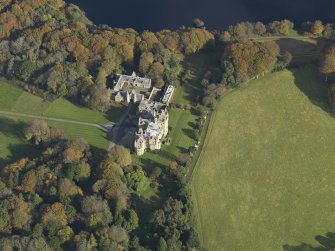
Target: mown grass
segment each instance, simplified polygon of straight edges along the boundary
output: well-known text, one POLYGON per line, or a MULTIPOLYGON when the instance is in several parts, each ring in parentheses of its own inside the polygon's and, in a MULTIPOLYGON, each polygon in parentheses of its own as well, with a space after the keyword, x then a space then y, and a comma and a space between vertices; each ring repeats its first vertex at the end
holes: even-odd
POLYGON ((23 129, 26 124, 25 121, 19 120, 15 118, 4 117, 0 116, 0 169, 9 163, 23 157, 32 157, 36 156, 39 152, 37 148, 27 142, 24 138, 23 133, 23 129))
MULTIPOLYGON (((0 80, 0 110, 5 111, 9 111, 27 114, 45 116, 63 119, 100 124, 106 123, 112 120, 115 120, 122 115, 123 108, 116 108, 109 114, 100 113, 72 103, 64 99, 58 99, 53 102, 48 102, 38 97, 17 88, 0 80)), ((34 156, 36 152, 36 148, 26 142, 23 137, 22 132, 25 123, 29 122, 30 119, 0 116, 0 166, 15 160, 20 157, 28 156, 34 156)), ((109 143, 106 137, 106 133, 97 128, 88 126, 61 122, 47 121, 48 124, 61 128, 68 137, 73 139, 78 138, 84 138, 92 147, 100 149, 107 149, 109 143)))
POLYGON ((203 247, 209 250, 246 250, 268 251, 283 250, 283 245, 297 245, 303 242, 316 245, 315 236, 334 231, 335 211, 335 171, 334 167, 335 159, 335 120, 327 111, 327 87, 314 68, 305 68, 298 70, 281 72, 272 74, 251 83, 249 87, 233 91, 223 98, 219 104, 196 169, 192 184, 199 233, 203 247))
MULTIPOLYGON (((30 119, 10 117, 0 115, 0 167, 6 164, 16 160, 22 157, 34 157, 39 153, 39 149, 25 140, 24 138, 23 131, 24 126, 31 121, 30 119)), ((63 130, 64 134, 71 139, 77 139, 81 138, 85 140, 94 148, 103 150, 107 149, 109 142, 106 136, 106 133, 95 127, 65 123, 53 121, 47 121, 48 125, 57 127, 63 130)))
POLYGON ((52 117, 77 121, 83 122, 87 122, 99 124, 107 123, 112 120, 116 120, 122 113, 123 109, 117 109, 113 111, 113 114, 106 114, 94 111, 76 104, 72 103, 66 99, 60 98, 52 102, 45 101, 41 98, 33 95, 17 88, 7 83, 0 81, 0 110, 10 111, 22 113, 52 117))
POLYGON ((62 129, 66 136, 70 138, 71 139, 76 139, 81 138, 85 140, 92 146, 101 149, 107 149, 109 144, 106 133, 99 129, 94 127, 81 125, 73 125, 69 126, 69 124, 53 121, 48 121, 47 123, 58 128, 62 129))

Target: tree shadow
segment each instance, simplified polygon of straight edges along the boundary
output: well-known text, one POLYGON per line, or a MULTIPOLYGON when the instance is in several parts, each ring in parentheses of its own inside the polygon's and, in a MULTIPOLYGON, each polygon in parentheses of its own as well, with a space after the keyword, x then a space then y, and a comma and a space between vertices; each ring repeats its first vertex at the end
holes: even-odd
POLYGON ((332 40, 324 38, 318 38, 310 39, 304 38, 304 40, 300 39, 286 38, 282 38, 277 40, 276 41, 276 42, 280 48, 280 53, 282 54, 286 52, 290 52, 293 56, 306 55, 313 55, 319 54, 325 50, 328 46, 332 44, 332 40))
POLYGON ((31 158, 29 159, 35 158, 39 156, 41 152, 39 148, 38 147, 28 143, 23 143, 21 144, 11 144, 7 147, 10 153, 8 157, 6 158, 0 158, 0 169, 22 158, 31 158))
POLYGON ((315 240, 321 245, 318 245, 314 246, 306 243, 301 243, 300 245, 292 246, 294 245, 289 245, 287 244, 283 246, 283 250, 286 251, 329 251, 334 250, 335 246, 335 233, 331 232, 329 232, 324 235, 317 235, 315 238, 315 240))
POLYGON ((295 79, 295 83, 298 88, 307 96, 312 103, 331 115, 331 112, 329 107, 328 98, 328 84, 324 82, 321 76, 318 72, 318 70, 315 66, 309 65, 311 66, 306 66, 301 68, 297 68, 291 69, 295 79))
MULTIPOLYGON (((189 153, 189 150, 183 147, 178 146, 177 148, 179 149, 180 153, 189 153)), ((178 155, 178 157, 179 157, 179 156, 178 155)))
POLYGON ((29 143, 24 140, 24 136, 23 131, 26 123, 22 122, 18 122, 9 118, 1 117, 0 120, 0 134, 1 134, 9 138, 15 138, 19 139, 19 143, 15 144, 10 142, 6 146, 9 153, 8 157, 5 158, 3 157, 0 158, 0 168, 1 168, 20 159, 25 157, 32 158, 36 157, 41 153, 38 147, 29 143))
POLYGON ((160 150, 160 153, 159 154, 163 157, 171 161, 176 159, 178 157, 173 154, 165 150, 160 150))
POLYGON ((327 47, 332 44, 332 40, 323 38, 307 39, 303 40, 288 38, 283 38, 276 41, 280 48, 281 54, 288 51, 293 55, 293 60, 290 66, 290 70, 294 76, 296 85, 309 99, 313 104, 319 107, 330 115, 331 115, 328 102, 328 84, 319 72, 317 67, 320 57, 327 47))
POLYGON ((188 126, 192 127, 190 128, 196 129, 196 125, 197 126, 194 122, 188 122, 188 124, 187 122, 188 126))
POLYGON ((195 140, 195 136, 194 131, 193 129, 182 129, 183 133, 189 137, 190 138, 194 140, 195 140))
POLYGON ((214 52, 205 52, 201 51, 187 56, 183 62, 184 69, 189 70, 192 74, 192 78, 187 81, 187 82, 183 84, 185 92, 185 99, 191 103, 199 103, 201 98, 203 86, 201 86, 201 81, 205 73, 209 70, 218 66, 219 64, 219 59, 220 53, 214 52))
POLYGON ((0 133, 4 134, 5 136, 12 137, 16 137, 21 138, 25 135, 23 135, 23 130, 26 125, 26 123, 22 122, 18 122, 14 120, 4 117, 0 117, 0 133))

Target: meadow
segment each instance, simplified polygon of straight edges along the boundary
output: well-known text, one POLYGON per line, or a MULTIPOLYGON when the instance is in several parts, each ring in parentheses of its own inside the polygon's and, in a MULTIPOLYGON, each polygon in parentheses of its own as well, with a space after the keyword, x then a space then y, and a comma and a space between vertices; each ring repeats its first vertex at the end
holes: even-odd
POLYGON ((192 179, 192 186, 198 230, 203 248, 210 250, 240 250, 247 251, 306 250, 289 248, 305 243, 315 246, 320 245, 317 241, 319 235, 334 231, 335 211, 335 183, 334 155, 335 143, 335 119, 327 111, 327 86, 314 67, 269 74, 261 79, 252 81, 248 87, 237 89, 223 97, 218 106, 209 127, 209 131, 192 179))

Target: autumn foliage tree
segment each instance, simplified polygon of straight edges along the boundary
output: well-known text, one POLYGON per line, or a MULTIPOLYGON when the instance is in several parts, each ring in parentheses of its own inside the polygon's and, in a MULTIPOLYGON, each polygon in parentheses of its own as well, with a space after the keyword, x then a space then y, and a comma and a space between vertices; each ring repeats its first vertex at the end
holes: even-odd
POLYGON ((329 76, 333 75, 335 72, 335 45, 331 45, 326 51, 320 64, 320 72, 324 75, 326 76, 326 80, 328 76, 329 76))
POLYGON ((311 29, 312 34, 317 35, 323 34, 322 33, 324 29, 324 27, 322 21, 318 20, 317 20, 312 24, 311 29))
POLYGON ((251 40, 247 40, 241 42, 229 44, 226 48, 224 53, 221 59, 221 66, 225 72, 224 77, 226 85, 230 85, 230 83, 238 84, 237 78, 244 80, 259 76, 271 71, 275 65, 277 61, 277 57, 279 54, 279 49, 278 45, 274 42, 258 42, 251 40))

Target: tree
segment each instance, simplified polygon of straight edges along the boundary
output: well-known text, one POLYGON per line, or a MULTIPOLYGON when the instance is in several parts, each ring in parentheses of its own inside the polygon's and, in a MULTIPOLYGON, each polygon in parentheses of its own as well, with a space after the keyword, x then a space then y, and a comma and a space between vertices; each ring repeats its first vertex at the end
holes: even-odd
POLYGON ((129 233, 138 227, 139 219, 136 213, 133 209, 130 209, 126 214, 126 220, 127 220, 124 227, 129 233))
POLYGON ((254 26, 254 33, 261 36, 265 34, 266 32, 266 27, 263 23, 259 22, 257 22, 254 26))
POLYGON ((12 214, 12 227, 18 230, 22 230, 29 231, 32 218, 33 217, 26 212, 20 209, 15 209, 12 214))
POLYGON ((34 72, 35 72, 36 68, 36 63, 28 60, 26 61, 22 61, 24 62, 20 63, 15 72, 15 75, 20 79, 24 81, 27 81, 34 72))
POLYGON ((243 23, 238 23, 238 24, 234 26, 233 31, 234 36, 236 39, 240 39, 246 37, 247 33, 247 29, 245 24, 243 23))
POLYGON ((148 74, 150 78, 157 80, 155 79, 159 79, 162 78, 164 71, 164 67, 160 62, 156 62, 151 65, 151 66, 148 74))
POLYGON ((130 165, 132 161, 130 153, 130 151, 126 148, 122 146, 118 145, 117 145, 113 147, 108 155, 108 162, 114 162, 118 164, 122 167, 125 167, 130 165))
POLYGON ((27 140, 31 140, 37 145, 48 140, 50 130, 47 124, 44 120, 36 120, 36 119, 26 126, 24 130, 24 134, 27 140))
POLYGON ((100 177, 104 179, 111 179, 123 175, 123 171, 120 165, 115 162, 114 163, 114 159, 107 158, 100 166, 99 168, 100 172, 100 177))
POLYGON ((113 217, 108 205, 107 201, 102 199, 103 198, 99 197, 92 195, 94 196, 88 196, 83 199, 81 203, 81 209, 84 214, 85 214, 86 218, 86 224, 91 227, 95 227, 99 225, 107 225, 112 222, 113 217))
POLYGON ((144 75, 146 75, 147 74, 149 69, 153 63, 154 61, 154 57, 152 53, 150 52, 145 52, 141 54, 139 65, 139 72, 144 75))
POLYGON ((326 76, 326 81, 328 76, 334 74, 335 72, 335 45, 332 45, 326 52, 321 62, 320 67, 320 72, 326 76))
POLYGON ((63 243, 70 240, 74 234, 74 233, 71 227, 67 226, 64 227, 57 232, 57 236, 58 236, 61 242, 62 243, 63 243))
POLYGON ((10 216, 6 208, 0 207, 0 233, 3 232, 4 232, 9 229, 10 225, 10 216))
POLYGON ((42 222, 43 226, 47 228, 52 226, 54 224, 61 226, 65 226, 67 225, 67 221, 66 212, 64 207, 61 203, 57 202, 56 202, 52 204, 48 206, 47 206, 42 215, 42 222))
POLYGON ((150 184, 150 181, 143 170, 140 168, 134 168, 136 169, 132 169, 125 175, 126 177, 128 186, 138 193, 142 193, 142 192, 146 191, 150 184))
POLYGON ((323 34, 322 33, 324 29, 324 25, 323 27, 322 21, 318 20, 317 20, 312 24, 311 29, 312 34, 317 35, 323 34))
POLYGON ((80 181, 89 178, 91 173, 91 169, 90 165, 86 162, 82 161, 77 165, 74 171, 74 178, 76 181, 80 181))
POLYGON ((95 85, 88 87, 84 95, 84 101, 86 105, 92 109, 97 110, 102 112, 106 112, 110 107, 110 94, 106 87, 104 85, 96 84, 95 85))
POLYGON ((226 47, 221 59, 221 63, 222 67, 227 74, 228 70, 231 73, 226 76, 233 79, 228 82, 234 81, 238 85, 238 79, 247 79, 251 78, 256 77, 267 72, 271 71, 275 65, 277 61, 277 57, 279 54, 279 48, 277 44, 273 41, 267 42, 258 42, 251 40, 247 40, 245 41, 239 42, 231 44, 226 47))
POLYGON ((66 148, 63 152, 64 160, 65 163, 80 163, 80 162, 85 155, 89 148, 89 146, 87 142, 83 139, 75 139, 77 140, 72 140, 68 142, 66 148))
POLYGON ((167 243, 166 242, 164 238, 160 237, 158 244, 157 250, 160 251, 167 251, 168 249, 167 243))
POLYGON ((27 172, 26 172, 23 177, 22 182, 22 187, 24 192, 33 192, 37 183, 36 171, 35 170, 31 170, 27 172))
POLYGON ((290 30, 293 29, 294 24, 291 21, 287 20, 283 20, 281 21, 274 21, 268 24, 268 30, 274 35, 289 35, 290 30))
POLYGON ((182 153, 181 155, 180 153, 179 160, 178 158, 180 164, 183 166, 186 166, 190 164, 192 159, 189 153, 182 153))
POLYGON ((193 23, 193 27, 198 28, 204 28, 205 24, 204 21, 200 20, 202 19, 197 18, 195 19, 194 19, 193 23))
POLYGON ((62 179, 61 179, 59 183, 59 190, 58 188, 60 198, 72 197, 82 193, 81 189, 72 181, 66 178, 62 179))

